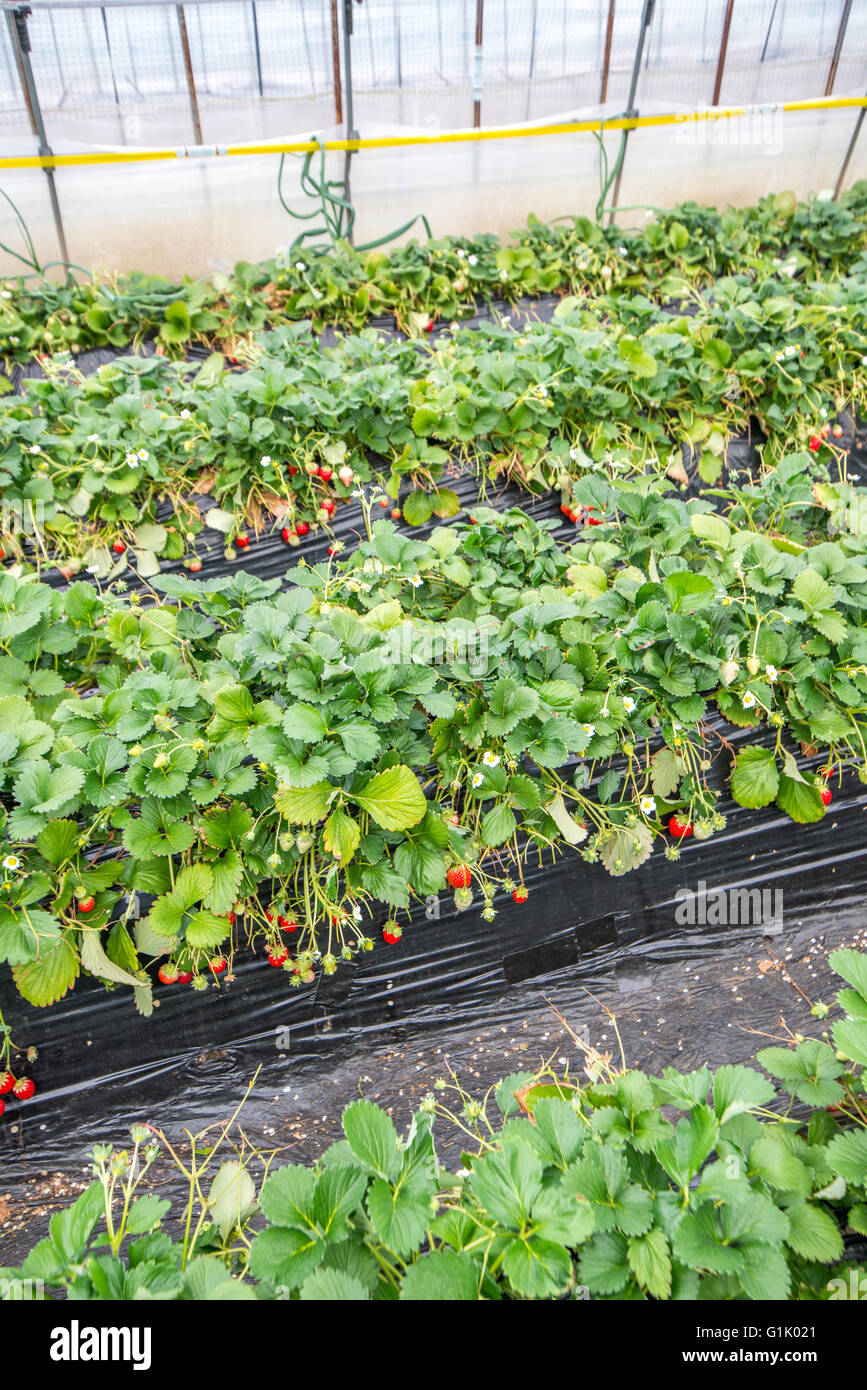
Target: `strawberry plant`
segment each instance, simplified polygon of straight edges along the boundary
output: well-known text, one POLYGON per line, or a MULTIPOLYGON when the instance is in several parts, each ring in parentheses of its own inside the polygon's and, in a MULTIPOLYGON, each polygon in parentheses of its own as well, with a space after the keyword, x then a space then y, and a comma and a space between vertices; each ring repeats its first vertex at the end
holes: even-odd
MULTIPOLYGON (((824 817, 828 782, 854 767, 862 778, 867 667, 859 642, 867 552, 859 534, 830 532, 828 510, 814 501, 793 511, 796 544, 745 525, 734 499, 727 520, 700 498, 683 503, 666 483, 588 480, 578 485, 579 500, 605 510, 607 522, 561 550, 545 524, 479 507, 474 526, 439 527, 422 543, 364 506, 368 537, 352 552, 290 570, 288 588, 243 573, 209 582, 162 576, 159 603, 78 582, 62 594, 28 578, 0 577, 0 641, 4 648, 0 725, 5 783, 5 895, 0 912, 0 951, 27 1000, 49 1004, 72 988, 81 970, 132 989, 140 1009, 151 1009, 151 968, 192 975, 195 989, 230 969, 235 949, 270 950, 297 986, 372 947, 378 912, 403 913, 418 899, 451 887, 459 910, 476 901, 488 921, 534 856, 573 851, 617 876, 644 864, 659 839, 670 858, 725 825, 718 800, 726 777, 739 805, 776 807, 801 824, 824 817), (756 731, 730 761, 724 721, 756 731), (823 774, 814 774, 797 745, 823 754, 823 774)), ((769 474, 768 494, 799 490, 810 464, 797 454, 769 474)))
POLYGON ((867 1123, 863 1068, 867 1062, 867 970, 862 953, 840 949, 829 960, 846 983, 833 1006, 813 1005, 818 1018, 840 1009, 828 1035, 759 1051, 763 1072, 741 1064, 649 1075, 584 1044, 580 1068, 511 1074, 476 1100, 453 1073, 423 1099, 404 1137, 384 1110, 362 1098, 345 1107, 342 1138, 310 1165, 282 1163, 231 1136, 241 1105, 230 1119, 190 1137, 189 1156, 152 1126, 133 1126, 131 1152, 97 1144, 92 1155, 93 1182, 51 1225, 19 1269, 0 1269, 2 1279, 37 1277, 76 1300, 173 1299, 478 1301, 483 1300, 825 1300, 862 1273, 851 1240, 867 1233, 867 1123), (148 1174, 161 1155, 170 1159, 189 1190, 179 1221, 169 1219, 170 1201, 146 1191, 148 1174), (444 1127, 462 1140, 461 1167, 455 1172, 437 1154, 444 1127), (237 1156, 219 1160, 230 1144, 237 1156))

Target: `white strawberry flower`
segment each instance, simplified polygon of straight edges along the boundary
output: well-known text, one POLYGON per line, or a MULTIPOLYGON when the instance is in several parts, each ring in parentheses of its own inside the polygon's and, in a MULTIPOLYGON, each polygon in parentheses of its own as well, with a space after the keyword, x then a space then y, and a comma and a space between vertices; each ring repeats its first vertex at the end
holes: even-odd
POLYGON ((756 702, 756 697, 752 692, 748 691, 743 695, 741 703, 745 709, 749 709, 755 706, 756 702))
POLYGON ((595 725, 591 723, 583 723, 581 727, 583 731, 588 738, 593 736, 595 733, 595 725))
POLYGON ((631 714, 634 710, 636 706, 635 700, 629 696, 624 696, 622 701, 627 714, 631 714))
POLYGON ((483 782, 485 777, 480 773, 476 773, 472 779, 472 786, 475 788, 479 787, 483 782))
POLYGON ((306 264, 302 261, 298 261, 295 265, 295 269, 300 273, 305 272, 307 268, 306 264))
POLYGON ((260 460, 260 467, 267 467, 272 463, 271 457, 267 455, 263 455, 260 460))
POLYGON ((650 816, 655 815, 657 810, 655 798, 651 796, 643 796, 639 803, 641 812, 645 815, 650 816))
POLYGON ((769 663, 765 668, 765 672, 768 679, 772 683, 778 679, 778 670, 774 665, 769 663))
POLYGON ((96 444, 100 443, 100 436, 97 434, 92 434, 87 437, 87 442, 96 444))
POLYGON ((3 859, 3 867, 8 870, 12 871, 17 870, 20 866, 20 861, 17 856, 10 854, 3 859))
POLYGON ((468 264, 471 266, 475 266, 478 262, 478 258, 475 254, 471 254, 468 258, 468 264))
POLYGON ((422 586, 423 581, 421 577, 417 575, 410 577, 408 582, 415 588, 422 586))
POLYGON ((191 418, 191 411, 185 407, 180 413, 180 418, 185 420, 191 418))
POLYGON ((142 448, 138 450, 137 458, 143 461, 147 461, 149 457, 149 453, 146 449, 142 448))
POLYGON ((32 454, 38 454, 41 452, 41 448, 38 444, 34 444, 29 447, 29 452, 32 454))
POLYGON ((499 755, 490 750, 486 750, 483 754, 482 760, 485 765, 491 767, 498 766, 501 760, 499 755))

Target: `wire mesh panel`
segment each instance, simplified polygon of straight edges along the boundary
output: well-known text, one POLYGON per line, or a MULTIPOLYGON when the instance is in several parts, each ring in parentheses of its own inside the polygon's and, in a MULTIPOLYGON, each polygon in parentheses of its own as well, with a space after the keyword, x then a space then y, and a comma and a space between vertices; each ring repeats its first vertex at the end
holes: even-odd
MULTIPOLYGON (((210 143, 333 126, 335 115, 332 8, 329 0, 186 0, 182 3, 80 5, 70 2, 35 6, 28 20, 34 78, 50 138, 109 144, 188 143, 198 138, 192 107, 197 107, 202 138, 210 143)), ((0 46, 0 110, 10 129, 30 123, 5 25, 0 46)))

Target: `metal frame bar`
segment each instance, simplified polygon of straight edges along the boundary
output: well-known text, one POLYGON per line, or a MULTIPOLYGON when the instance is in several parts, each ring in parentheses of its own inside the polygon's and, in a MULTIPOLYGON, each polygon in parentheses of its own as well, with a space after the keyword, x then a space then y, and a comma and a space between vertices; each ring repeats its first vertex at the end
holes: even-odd
POLYGON ((845 0, 827 81, 824 95, 829 97, 832 93, 847 27, 852 4, 852 0, 845 0))
POLYGON ((176 9, 182 54, 184 63, 193 129, 197 145, 203 143, 199 109, 194 77, 189 40, 183 4, 177 4, 176 9))
POLYGON ((473 82, 473 129, 481 129, 481 104, 483 61, 484 0, 476 0, 475 33, 475 39, 472 82, 473 82))
POLYGON ((711 106, 715 107, 719 105, 720 94, 730 33, 734 0, 727 0, 722 32, 716 73, 711 106))
MULTIPOLYGON (((31 47, 27 19, 31 12, 30 6, 22 5, 14 9, 6 9, 6 18, 24 96, 34 133, 37 137, 39 154, 43 158, 53 158, 53 151, 49 145, 29 55, 31 47)), ((69 264, 69 255, 57 192, 53 166, 44 165, 48 185, 49 197, 62 260, 69 264)))
MULTIPOLYGON (((626 118, 636 117, 638 113, 634 105, 640 73, 642 56, 647 35, 653 16, 655 0, 643 0, 643 5, 639 31, 630 84, 627 108, 624 114, 626 118)), ((627 128, 623 133, 619 165, 613 189, 609 221, 612 225, 619 196, 628 140, 630 132, 627 128)))

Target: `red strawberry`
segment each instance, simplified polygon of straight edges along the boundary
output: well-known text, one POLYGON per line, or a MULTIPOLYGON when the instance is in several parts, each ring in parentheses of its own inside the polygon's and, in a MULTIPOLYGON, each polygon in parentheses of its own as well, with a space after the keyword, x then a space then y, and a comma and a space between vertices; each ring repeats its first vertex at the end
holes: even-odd
POLYGON ((829 787, 825 786, 820 789, 820 797, 824 805, 829 805, 832 800, 832 793, 829 787))
POLYGON ((309 523, 300 520, 295 527, 297 535, 302 536, 307 535, 310 529, 309 523))
POLYGON ((387 944, 397 944, 400 940, 402 936, 402 930, 398 923, 394 922, 390 922, 385 924, 382 931, 383 938, 387 944))
POLYGON ((430 318, 425 326, 424 332, 428 333, 432 332, 434 327, 434 320, 430 318))
POLYGON ((265 910, 265 914, 266 919, 269 923, 273 923, 274 919, 274 914, 270 911, 265 910))
POLYGON ((337 546, 329 546, 327 552, 329 556, 333 556, 337 551, 337 546))
POLYGON ((280 916, 278 919, 278 924, 282 930, 292 933, 298 929, 298 923, 286 916, 280 916))
POLYGON ((177 982, 179 978, 179 972, 176 966, 169 964, 159 967, 158 976, 162 984, 171 984, 177 982))
POLYGON ((288 471, 290 476, 295 476, 299 471, 298 466, 294 465, 289 465, 288 471))
POLYGON ((668 824, 669 833, 676 838, 684 838, 692 835, 693 831, 691 822, 687 821, 681 821, 675 813, 670 818, 668 824))
POLYGON ((241 549, 246 549, 249 545, 250 541, 248 535, 244 534, 245 535, 240 535, 235 538, 235 545, 241 549))
POLYGON ((119 555, 125 554, 126 546, 122 540, 119 539, 112 543, 112 550, 119 555))
POLYGON ((460 865, 449 867, 447 874, 447 879, 449 884, 454 888, 470 887, 472 879, 471 871, 468 866, 460 865))
POLYGON ((0 1072, 0 1095, 5 1095, 12 1091, 15 1084, 15 1079, 12 1073, 8 1071, 0 1072))
POLYGON ((318 476, 325 482, 329 482, 333 475, 333 470, 329 467, 324 467, 320 466, 318 476))
POLYGON ((521 886, 514 889, 512 893, 513 900, 517 903, 521 904, 527 901, 529 895, 528 891, 525 887, 521 886))
POLYGON ((17 1099, 24 1101, 29 1099, 34 1095, 36 1090, 35 1085, 30 1078, 20 1078, 15 1084, 13 1088, 13 1093, 17 1099))
POLYGON ((190 571, 195 572, 199 572, 202 568, 202 563, 199 559, 195 558, 189 562, 189 567, 190 571))
POLYGON ((332 499, 328 498, 322 501, 321 506, 322 510, 323 510, 330 515, 334 512, 336 504, 332 499))
POLYGON ((475 526, 477 523, 476 519, 472 516, 471 515, 468 519, 470 524, 475 526))
POLYGON ((809 447, 811 451, 818 452, 822 445, 822 441, 820 437, 816 435, 812 435, 809 441, 809 447))
POLYGON ((86 914, 92 911, 95 905, 95 898, 91 895, 78 901, 78 910, 82 913, 86 914))
POLYGON ((193 976, 192 972, 179 972, 177 979, 179 983, 186 985, 192 982, 193 976))
POLYGON ((5 1111, 6 1106, 4 1101, 0 1098, 0 1118, 5 1111))
POLYGON ((400 508, 396 507, 392 509, 390 514, 393 519, 400 519, 402 514, 400 508))
POLYGON ((209 961, 209 968, 214 975, 218 975, 224 972, 227 968, 227 962, 225 958, 221 956, 216 956, 209 961))
POLYGON ((289 528, 284 527, 281 532, 282 539, 285 543, 289 543, 292 533, 289 528))
POLYGON ((269 948, 267 953, 269 962, 272 966, 279 967, 283 965, 289 958, 289 952, 288 947, 282 946, 273 946, 269 948))
POLYGON ((387 508, 389 505, 389 500, 386 498, 379 498, 379 504, 381 508, 387 508))
POLYGON ((832 429, 832 435, 836 438, 840 438, 843 433, 843 427, 839 424, 835 424, 832 429))

